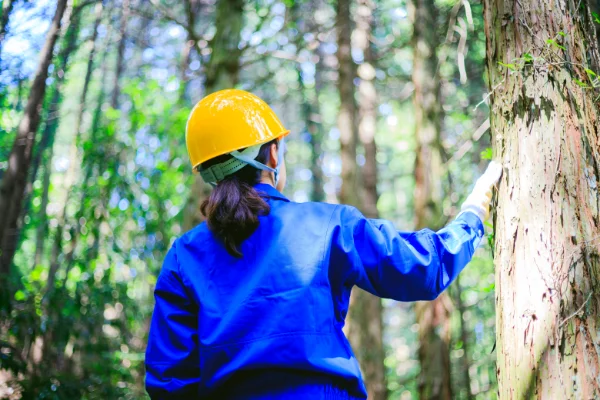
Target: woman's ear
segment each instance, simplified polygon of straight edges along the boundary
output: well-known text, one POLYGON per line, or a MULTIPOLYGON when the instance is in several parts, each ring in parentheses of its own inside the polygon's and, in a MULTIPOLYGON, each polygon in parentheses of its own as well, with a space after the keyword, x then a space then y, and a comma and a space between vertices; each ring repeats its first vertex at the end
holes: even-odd
POLYGON ((278 161, 278 146, 276 143, 272 143, 270 147, 270 156, 268 162, 268 166, 274 169, 277 167, 278 161))

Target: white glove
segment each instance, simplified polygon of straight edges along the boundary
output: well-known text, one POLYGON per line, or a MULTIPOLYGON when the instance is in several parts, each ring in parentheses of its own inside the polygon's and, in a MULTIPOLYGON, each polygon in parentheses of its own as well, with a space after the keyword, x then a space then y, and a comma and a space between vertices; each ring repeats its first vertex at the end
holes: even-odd
POLYGON ((502 165, 495 161, 491 161, 483 175, 478 179, 473 190, 461 206, 461 213, 468 211, 475 213, 480 218, 483 223, 489 216, 489 211, 492 194, 492 189, 498 182, 502 174, 502 165))

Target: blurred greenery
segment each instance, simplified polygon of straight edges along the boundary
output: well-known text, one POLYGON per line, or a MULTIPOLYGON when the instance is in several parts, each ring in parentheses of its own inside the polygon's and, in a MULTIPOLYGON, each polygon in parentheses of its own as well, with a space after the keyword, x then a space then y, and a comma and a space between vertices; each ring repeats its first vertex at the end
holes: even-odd
MULTIPOLYGON (((72 19, 80 19, 75 48, 63 70, 59 56, 68 44, 64 26, 50 71, 34 154, 41 159, 39 169, 31 175, 19 232, 19 241, 7 287, 1 289, 10 296, 0 307, 0 398, 63 399, 133 399, 144 398, 144 350, 153 303, 152 290, 166 250, 182 231, 183 211, 193 180, 184 143, 185 124, 190 108, 204 95, 205 72, 215 31, 215 0, 131 0, 125 36, 118 32, 125 0, 83 1, 68 6, 80 8, 72 19), (103 5, 97 33, 90 85, 83 106, 81 133, 75 131, 99 3, 103 5), (192 28, 198 39, 187 55, 189 11, 195 14, 192 28), (115 79, 119 43, 124 40, 123 71, 117 83, 115 79), (117 107, 110 101, 116 87, 119 91, 117 107), (52 132, 45 144, 40 141, 42 131, 52 132), (69 184, 69 170, 76 178, 69 184)), ((287 145, 288 183, 285 193, 299 203, 315 198, 312 184, 315 161, 323 172, 325 201, 337 203, 340 186, 339 132, 336 126, 338 108, 335 9, 332 0, 257 0, 245 2, 238 87, 255 93, 270 103, 292 132, 287 145), (315 93, 318 113, 307 116, 301 107, 315 93), (322 153, 313 158, 311 141, 322 137, 322 153), (316 124, 317 134, 309 133, 309 122, 316 124), (292 18, 289 7, 298 6, 292 18)), ((472 141, 472 137, 487 118, 487 105, 481 103, 486 93, 485 50, 481 3, 439 0, 436 32, 444 43, 438 50, 444 112, 443 147, 451 157, 448 165, 450 188, 442 206, 446 217, 452 219, 480 169, 491 156, 487 134, 472 141), (447 33, 450 19, 461 29, 447 33), (461 54, 464 55, 464 77, 461 83, 461 54), (462 53, 459 44, 462 39, 467 44, 462 53)), ((411 24, 407 16, 411 5, 402 0, 380 0, 375 9, 372 45, 376 61, 376 88, 379 96, 377 142, 379 213, 402 230, 413 230, 414 153, 415 149, 412 74, 411 24)), ((455 398, 468 398, 463 358, 467 357, 471 389, 476 398, 495 398, 494 307, 494 277, 489 248, 483 247, 450 292, 453 299, 451 361, 455 398), (456 306, 458 295, 463 305, 462 313, 456 306), (461 335, 461 320, 467 336, 461 335)), ((7 166, 11 149, 56 2, 14 0, 0 61, 0 179, 7 166)), ((384 300, 387 383, 391 399, 416 399, 419 370, 417 328, 411 306, 384 300)), ((362 64, 363 55, 353 50, 354 63, 362 64)), ((364 165, 364 157, 359 150, 356 163, 364 165)))

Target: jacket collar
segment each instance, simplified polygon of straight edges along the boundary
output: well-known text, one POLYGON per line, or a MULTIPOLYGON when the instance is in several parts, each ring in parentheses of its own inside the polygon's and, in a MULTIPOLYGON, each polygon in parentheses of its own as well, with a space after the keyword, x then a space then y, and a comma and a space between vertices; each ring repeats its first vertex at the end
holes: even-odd
POLYGON ((271 198, 282 200, 289 202, 290 200, 278 191, 272 186, 268 184, 260 183, 257 184, 253 186, 259 193, 264 194, 268 197, 271 198))

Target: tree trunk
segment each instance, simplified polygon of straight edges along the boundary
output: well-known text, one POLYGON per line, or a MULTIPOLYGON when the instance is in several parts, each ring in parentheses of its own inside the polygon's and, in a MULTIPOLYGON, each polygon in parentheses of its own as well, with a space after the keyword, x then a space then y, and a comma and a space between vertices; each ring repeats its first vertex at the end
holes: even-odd
MULTIPOLYGON (((338 48, 338 88, 340 96, 340 108, 338 116, 338 127, 340 135, 342 170, 342 186, 339 199, 341 203, 354 205, 373 218, 377 213, 376 207, 364 208, 364 195, 359 186, 360 175, 356 161, 358 134, 357 116, 359 112, 354 96, 354 81, 357 71, 351 55, 351 33, 350 0, 338 0, 336 21, 338 48)), ((383 399, 386 395, 383 342, 382 338, 381 299, 365 292, 358 288, 353 288, 351 295, 349 312, 346 322, 345 331, 359 361, 370 399, 383 399)), ((367 89, 363 86, 364 107, 361 111, 361 138, 368 138, 372 125, 368 118, 373 117, 372 104, 376 101, 374 89, 367 89)), ((363 40, 363 52, 368 46, 368 40, 370 33, 370 14, 361 19, 361 24, 356 33, 365 37, 366 45, 363 40)), ((363 2, 361 6, 367 8, 368 13, 371 9, 363 2)), ((368 177, 376 180, 376 173, 368 177)), ((373 82, 366 82, 367 88, 373 82)), ((369 196, 376 196, 376 191, 369 196)))
POLYGON ((323 71, 324 67, 323 62, 324 55, 319 44, 317 51, 319 59, 315 67, 315 85, 314 96, 312 102, 312 116, 311 121, 313 125, 309 130, 311 137, 311 163, 312 181, 311 200, 317 202, 324 201, 326 197, 324 189, 324 177, 322 161, 323 159, 323 138, 324 134, 323 129, 323 118, 319 101, 319 95, 322 91, 324 86, 323 77, 323 71))
MULTIPOLYGON (((413 103, 415 119, 415 137, 417 145, 415 167, 415 184, 414 207, 416 229, 430 228, 436 230, 444 225, 442 209, 443 193, 441 185, 442 169, 442 156, 441 131, 442 115, 437 50, 439 42, 435 27, 437 13, 434 0, 414 0, 410 8, 410 14, 413 25, 413 64, 412 79, 414 87, 413 103)), ((447 293, 443 293, 435 301, 415 303, 415 310, 419 331, 419 359, 421 370, 418 381, 419 398, 424 399, 452 399, 450 368, 450 318, 451 302, 447 293)))
MULTIPOLYGON (((377 127, 377 94, 374 83, 376 77, 373 53, 371 47, 374 0, 358 0, 358 6, 356 12, 356 27, 353 33, 353 39, 357 48, 363 54, 364 60, 359 66, 357 71, 360 82, 358 89, 359 94, 358 123, 358 138, 364 150, 365 163, 362 169, 362 202, 361 209, 367 218, 379 218, 377 207, 378 196, 377 187, 377 170, 375 134, 377 127)), ((362 328, 360 331, 362 347, 366 351, 362 356, 361 365, 364 372, 370 399, 377 400, 383 400, 387 398, 386 374, 384 361, 385 355, 383 344, 383 326, 382 315, 383 309, 381 299, 361 290, 354 290, 352 294, 356 296, 353 303, 359 307, 353 315, 355 324, 357 321, 362 328)))
MULTIPOLYGON (((312 87, 306 83, 301 66, 299 62, 295 63, 297 77, 300 88, 301 103, 300 105, 306 132, 309 136, 309 144, 311 151, 311 163, 312 185, 310 200, 316 202, 321 202, 325 200, 324 184, 322 165, 322 142, 323 136, 321 120, 321 115, 318 96, 320 90, 322 86, 322 54, 320 54, 320 45, 315 38, 313 42, 306 43, 304 34, 307 32, 313 32, 319 29, 313 21, 305 21, 303 25, 305 30, 297 33, 295 42, 297 55, 303 49, 314 48, 314 52, 319 58, 315 66, 315 70, 314 83, 312 87)), ((299 9, 301 5, 296 1, 290 9, 289 22, 294 23, 300 21, 304 18, 299 9)), ((309 7, 316 7, 315 2, 309 2, 309 7)))
MULTIPOLYGON (((56 273, 59 267, 59 256, 62 251, 62 237, 67 224, 67 209, 76 180, 77 174, 77 170, 81 165, 82 161, 78 151, 81 144, 81 127, 87 94, 93 70, 93 64, 95 53, 95 44, 97 36, 97 30, 102 18, 102 3, 98 3, 96 9, 96 17, 91 39, 92 45, 88 58, 86 72, 73 131, 74 135, 68 154, 69 164, 63 180, 63 185, 64 197, 61 203, 62 207, 57 217, 57 228, 52 248, 51 254, 50 269, 48 275, 48 284, 46 290, 46 296, 52 292, 56 273)), ((77 242, 75 237, 71 236, 71 250, 67 253, 72 253, 77 242)), ((74 223, 77 231, 80 229, 79 217, 74 223)), ((118 93, 118 82, 113 93, 118 93)), ((121 36, 123 43, 125 36, 121 36)), ((64 265, 69 266, 69 261, 64 265)), ((121 32, 125 32, 124 27, 121 32)), ((83 203, 79 203, 82 208, 83 203)), ((116 82, 119 80, 117 75, 116 82)), ((122 64, 122 60, 118 65, 122 64)))
POLYGON ((358 136, 364 150, 365 163, 362 169, 363 197, 362 209, 365 215, 370 218, 378 218, 377 203, 378 199, 377 184, 377 163, 376 159, 377 149, 375 141, 375 135, 377 128, 377 112, 378 100, 374 82, 376 75, 373 53, 371 48, 373 11, 375 7, 374 0, 358 0, 356 23, 356 28, 353 34, 356 46, 363 54, 364 60, 358 68, 358 76, 360 80, 359 89, 359 114, 358 136))
POLYGON ((464 383, 466 390, 467 399, 469 400, 474 398, 471 387, 471 379, 469 373, 470 364, 469 341, 468 343, 469 337, 466 324, 465 315, 466 310, 462 298, 462 289, 460 281, 460 275, 456 278, 456 282, 454 286, 456 289, 456 298, 457 310, 459 314, 460 334, 460 338, 462 345, 463 355, 461 359, 461 365, 464 383))
MULTIPOLYGON (((45 241, 48 232, 46 210, 49 199, 49 191, 51 172, 51 163, 53 155, 53 146, 55 134, 59 124, 60 118, 59 113, 62 100, 62 91, 68 66, 70 56, 76 47, 80 21, 80 16, 75 16, 64 37, 66 42, 58 57, 61 65, 57 76, 53 94, 48 109, 46 122, 37 151, 32 163, 32 172, 30 182, 27 189, 28 197, 31 193, 33 184, 34 183, 40 166, 44 159, 44 174, 42 180, 42 191, 39 217, 40 219, 36 231, 36 247, 34 259, 34 265, 40 265, 43 254, 45 241)), ((30 198, 27 199, 27 208, 29 208, 30 198)))
POLYGON ((129 4, 130 0, 122 0, 122 6, 120 26, 119 44, 117 50, 117 58, 114 89, 112 93, 111 106, 113 109, 117 109, 119 104, 120 88, 119 81, 123 73, 124 67, 124 55, 127 33, 127 28, 130 11, 129 4))
POLYGON ((495 158, 503 163, 504 172, 498 191, 498 205, 495 223, 497 370, 500 398, 588 399, 600 397, 600 356, 598 322, 600 263, 600 146, 597 92, 580 86, 590 82, 584 69, 588 65, 597 65, 598 55, 590 44, 595 38, 586 3, 581 8, 569 0, 550 2, 539 0, 484 0, 484 17, 491 96, 491 126, 495 158), (503 67, 500 63, 514 64, 514 72, 503 67))
MULTIPOLYGON (((79 208, 74 220, 75 224, 72 230, 70 248, 65 257, 66 270, 69 271, 73 264, 75 253, 81 232, 81 220, 84 215, 86 201, 88 197, 90 182, 95 164, 94 160, 90 159, 90 154, 83 153, 82 165, 85 165, 85 171, 82 178, 80 199, 78 200, 79 208)), ((87 92, 92 75, 97 46, 96 42, 97 36, 97 31, 102 18, 103 6, 99 5, 96 10, 96 17, 95 28, 92 39, 92 48, 88 57, 88 62, 84 84, 81 95, 81 118, 85 108, 85 102, 87 98, 87 92)), ((92 119, 92 123, 90 129, 90 143, 95 143, 97 138, 97 133, 100 128, 102 109, 107 90, 102 84, 96 100, 96 107, 92 119)), ((112 30, 106 36, 106 47, 100 62, 101 67, 100 76, 106 76, 107 72, 107 60, 110 50, 110 45, 112 30)), ((94 250, 88 254, 89 259, 95 259, 94 250)), ((99 233, 98 229, 93 230, 99 233)))
POLYGON ((40 110, 46 89, 46 81, 48 74, 48 68, 52 60, 53 51, 60 31, 61 22, 66 6, 67 0, 58 0, 56 11, 53 19, 43 48, 40 54, 40 63, 36 72, 25 111, 17 130, 17 134, 9 158, 9 165, 4 175, 0 189, 0 247, 2 254, 0 254, 0 281, 8 276, 15 250, 15 242, 14 237, 17 233, 17 223, 23 203, 24 191, 30 167, 35 138, 40 118, 40 110))
MULTIPOLYGON (((210 46, 212 50, 211 57, 206 67, 205 95, 220 90, 233 87, 237 84, 239 72, 239 61, 241 53, 238 47, 241 36, 241 32, 243 25, 243 16, 244 0, 218 0, 217 4, 215 25, 216 31, 210 46)), ((210 192, 210 186, 204 182, 199 176, 194 176, 195 179, 183 213, 183 230, 188 231, 205 219, 200 210, 200 205, 210 192)))
POLYGON ((358 136, 356 119, 357 107, 354 95, 354 79, 356 75, 356 68, 351 56, 351 35, 352 29, 351 25, 350 8, 351 0, 337 0, 336 24, 338 48, 337 52, 338 64, 338 87, 340 98, 340 108, 337 121, 340 137, 341 172, 342 184, 340 194, 340 202, 360 207, 359 197, 360 193, 358 181, 359 176, 356 158, 357 136, 358 136))

